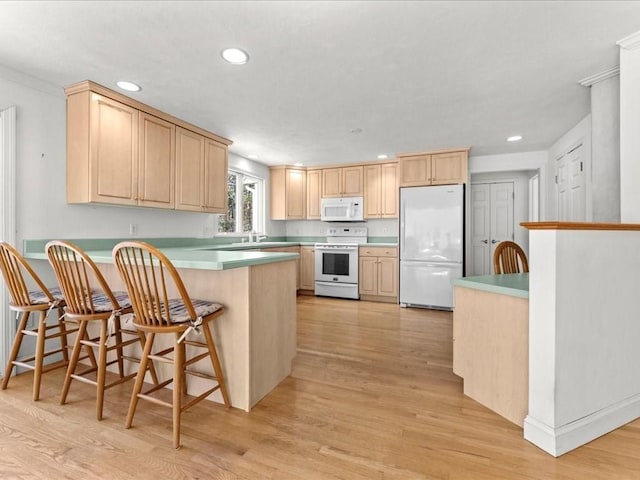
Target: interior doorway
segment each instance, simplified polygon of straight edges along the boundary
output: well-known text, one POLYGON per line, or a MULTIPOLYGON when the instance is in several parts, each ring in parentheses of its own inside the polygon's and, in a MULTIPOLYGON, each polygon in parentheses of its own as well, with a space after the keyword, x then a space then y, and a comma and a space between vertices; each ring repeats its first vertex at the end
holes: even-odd
POLYGON ((583 143, 580 143, 558 158, 556 162, 556 182, 558 217, 558 221, 586 221, 586 178, 583 143))
POLYGON ((514 182, 510 181, 505 182, 473 183, 470 190, 471 202, 471 275, 488 275, 492 273, 492 262, 493 254, 498 243, 507 240, 514 240, 514 182))
MULTIPOLYGON (((10 107, 0 111, 0 240, 16 245, 15 212, 15 198, 16 132, 16 107, 10 107)), ((9 295, 3 279, 0 274, 0 315, 2 316, 0 329, 2 336, 0 340, 0 365, 5 366, 14 336, 16 327, 9 310, 9 295)), ((0 378, 3 374, 3 369, 0 367, 0 378)))

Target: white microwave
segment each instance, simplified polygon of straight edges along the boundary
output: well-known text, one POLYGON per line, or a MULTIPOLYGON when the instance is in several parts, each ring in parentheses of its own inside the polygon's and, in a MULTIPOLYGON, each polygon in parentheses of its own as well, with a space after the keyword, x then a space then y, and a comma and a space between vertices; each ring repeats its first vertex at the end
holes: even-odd
POLYGON ((340 198, 321 198, 321 221, 327 221, 345 222, 356 221, 363 221, 363 197, 344 197, 340 198))

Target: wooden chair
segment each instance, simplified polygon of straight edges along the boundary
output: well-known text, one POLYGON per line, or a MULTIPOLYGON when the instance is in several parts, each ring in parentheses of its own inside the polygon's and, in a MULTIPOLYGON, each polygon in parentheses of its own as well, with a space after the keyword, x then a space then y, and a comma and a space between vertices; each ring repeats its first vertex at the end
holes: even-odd
MULTIPOLYGON (((133 312, 126 292, 113 292, 96 266, 87 254, 74 244, 62 241, 51 241, 46 246, 46 253, 55 273, 66 304, 64 316, 78 323, 79 329, 68 366, 61 395, 60 403, 65 404, 72 380, 76 380, 96 386, 97 393, 96 412, 98 421, 103 419, 104 390, 136 377, 136 373, 124 374, 124 360, 136 362, 140 360, 125 354, 124 347, 138 343, 142 348, 145 343, 144 332, 122 328, 120 315, 133 312), (93 365, 80 372, 76 372, 82 347, 86 346, 98 351, 97 365, 93 365), (113 364, 117 364, 119 377, 107 385, 106 380, 106 369, 113 364), (88 327, 90 323, 99 325, 99 335, 91 338, 88 327), (115 358, 108 360, 108 353, 115 350, 115 358), (112 336, 116 339, 113 345, 108 345, 112 336), (135 337, 124 340, 123 334, 135 337)), ((155 383, 158 379, 151 363, 150 372, 155 383)))
POLYGON ((527 258, 526 255, 520 246, 514 242, 510 241, 504 241, 499 243, 494 252, 493 261, 495 274, 525 273, 529 271, 527 258))
POLYGON ((227 409, 230 404, 222 370, 210 328, 210 322, 223 314, 223 306, 215 302, 191 299, 178 272, 168 258, 156 248, 143 242, 122 242, 114 247, 113 258, 122 279, 126 286, 134 311, 134 322, 137 328, 147 333, 147 339, 135 384, 126 421, 126 428, 131 428, 138 400, 143 399, 172 408, 173 418, 173 448, 180 448, 181 413, 219 389, 227 409), (145 366, 150 359, 173 364, 173 376, 167 380, 142 392, 145 366), (186 375, 209 378, 214 381, 214 386, 198 396, 187 401, 186 375), (161 334, 173 335, 172 347, 152 354, 155 336, 161 334), (210 360, 214 376, 187 369, 191 365, 206 358, 210 360), (164 401, 154 394, 173 382, 172 401, 164 401), (185 344, 192 347, 205 348, 205 352, 187 358, 185 344), (188 339, 187 334, 202 330, 204 342, 188 339), (176 291, 178 298, 169 298, 169 293, 176 291), (168 357, 173 352, 173 358, 168 357))
POLYGON ((77 327, 68 329, 63 316, 64 301, 58 288, 48 289, 27 262, 14 247, 5 242, 0 242, 0 268, 11 297, 9 308, 16 313, 19 323, 3 378, 2 385, 3 391, 7 388, 13 369, 18 366, 34 371, 33 390, 33 401, 39 400, 41 378, 43 373, 67 366, 69 360, 67 338, 69 334, 77 332, 77 327), (36 336, 36 346, 34 355, 17 359, 24 336, 36 336), (27 328, 31 312, 39 312, 39 318, 35 327, 27 328), (45 366, 43 362, 46 358, 57 354, 62 354, 62 360, 45 366), (47 315, 56 308, 57 318, 56 322, 47 324, 47 315), (46 342, 55 339, 59 342, 56 348, 45 351, 46 342))

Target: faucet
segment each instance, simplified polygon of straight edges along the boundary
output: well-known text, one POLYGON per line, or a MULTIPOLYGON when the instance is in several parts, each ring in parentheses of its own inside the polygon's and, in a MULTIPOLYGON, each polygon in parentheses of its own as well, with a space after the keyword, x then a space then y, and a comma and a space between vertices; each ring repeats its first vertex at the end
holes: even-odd
POLYGON ((258 243, 262 240, 267 238, 269 236, 265 235, 257 235, 256 238, 256 242, 258 242, 258 243))
POLYGON ((253 238, 254 232, 252 231, 251 230, 248 234, 248 242, 251 243, 253 242, 253 238))

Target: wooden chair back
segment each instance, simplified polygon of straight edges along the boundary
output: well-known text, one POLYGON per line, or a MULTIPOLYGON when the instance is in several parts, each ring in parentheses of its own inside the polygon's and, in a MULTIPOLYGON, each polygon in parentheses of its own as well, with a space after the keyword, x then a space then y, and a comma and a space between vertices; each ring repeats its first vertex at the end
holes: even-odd
POLYGON ((55 300, 51 293, 31 267, 18 251, 12 246, 5 242, 0 242, 0 268, 11 297, 12 306, 17 307, 26 307, 31 305, 29 293, 29 283, 33 284, 32 291, 36 286, 50 302, 54 302, 55 300))
POLYGON ((526 255, 520 246, 514 242, 510 241, 504 241, 499 243, 494 252, 493 261, 495 274, 525 273, 529 271, 528 263, 526 255))
POLYGON ((114 246, 113 255, 114 262, 126 286, 134 312, 135 323, 145 326, 156 327, 167 327, 171 325, 170 300, 169 292, 176 290, 190 319, 196 320, 195 310, 179 274, 171 262, 163 253, 153 246, 147 243, 138 241, 125 241, 114 246))
POLYGON ((76 245, 70 242, 55 240, 48 243, 45 248, 50 263, 55 273, 67 307, 67 314, 76 315, 93 315, 97 313, 93 292, 99 290, 111 301, 111 310, 120 310, 120 305, 98 268, 88 255, 76 245))

